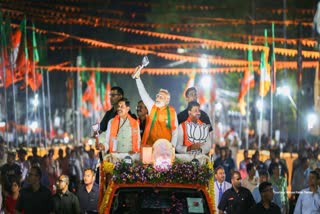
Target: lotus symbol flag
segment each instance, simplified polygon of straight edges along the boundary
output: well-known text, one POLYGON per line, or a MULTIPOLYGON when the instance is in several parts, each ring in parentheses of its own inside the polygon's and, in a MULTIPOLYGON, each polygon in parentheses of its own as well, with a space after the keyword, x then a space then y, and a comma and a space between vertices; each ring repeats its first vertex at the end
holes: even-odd
POLYGON ((210 125, 204 124, 198 124, 191 122, 186 122, 186 127, 188 139, 189 141, 195 143, 193 144, 200 143, 205 143, 207 138, 209 134, 209 131, 210 125))

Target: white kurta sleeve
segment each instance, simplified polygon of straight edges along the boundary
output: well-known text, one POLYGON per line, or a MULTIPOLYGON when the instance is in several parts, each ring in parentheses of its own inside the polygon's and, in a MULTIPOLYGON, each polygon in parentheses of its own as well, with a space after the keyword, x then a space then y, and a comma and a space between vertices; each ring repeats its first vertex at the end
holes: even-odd
POLYGON ((151 98, 147 92, 140 78, 137 78, 136 81, 137 86, 139 94, 143 102, 147 108, 149 113, 151 112, 151 109, 155 102, 151 98))
POLYGON ((211 148, 211 143, 210 139, 211 141, 210 133, 209 133, 206 139, 206 141, 203 145, 202 143, 201 150, 202 148, 202 154, 208 154, 211 148))
POLYGON ((184 146, 183 142, 184 140, 184 133, 181 123, 178 128, 178 132, 177 143, 176 150, 177 152, 182 154, 187 153, 187 146, 184 146))
POLYGON ((114 120, 112 119, 108 122, 108 126, 106 127, 108 127, 105 133, 106 133, 106 139, 104 144, 105 148, 105 151, 108 151, 109 150, 110 140, 110 136, 111 130, 110 132, 111 126, 111 122, 114 120))
POLYGON ((172 135, 171 142, 174 147, 176 147, 177 143, 178 135, 178 125, 179 127, 178 123, 177 114, 175 113, 174 117, 175 123, 175 127, 177 127, 173 130, 172 128, 172 135))
POLYGON ((137 121, 138 125, 138 150, 140 151, 141 146, 141 142, 140 129, 139 123, 137 121))

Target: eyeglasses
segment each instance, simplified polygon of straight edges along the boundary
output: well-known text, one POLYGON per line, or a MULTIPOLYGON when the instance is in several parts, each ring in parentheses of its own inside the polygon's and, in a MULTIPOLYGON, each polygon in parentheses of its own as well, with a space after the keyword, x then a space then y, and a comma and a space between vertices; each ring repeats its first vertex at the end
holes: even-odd
POLYGON ((114 97, 116 96, 120 96, 120 94, 109 94, 109 96, 114 97))
POLYGON ((61 183, 66 181, 64 180, 61 179, 57 180, 57 183, 61 183))

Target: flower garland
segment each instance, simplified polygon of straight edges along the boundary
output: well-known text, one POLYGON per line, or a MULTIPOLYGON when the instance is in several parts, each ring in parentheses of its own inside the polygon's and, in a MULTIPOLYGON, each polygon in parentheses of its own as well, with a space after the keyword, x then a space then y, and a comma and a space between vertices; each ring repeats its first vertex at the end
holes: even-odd
POLYGON ((99 209, 99 213, 104 213, 104 211, 105 211, 108 204, 109 199, 112 192, 114 186, 114 182, 112 181, 111 180, 104 195, 101 205, 99 209))
POLYGON ((113 175, 112 180, 116 183, 160 183, 158 184, 167 183, 194 184, 208 185, 211 177, 213 179, 213 171, 211 166, 207 165, 199 166, 196 164, 188 162, 189 163, 182 163, 176 162, 166 171, 162 170, 158 170, 151 165, 144 165, 140 162, 135 162, 131 165, 121 161, 116 164, 113 171, 113 175))
MULTIPOLYGON (((209 179, 209 183, 208 188, 209 195, 211 199, 212 203, 212 207, 215 207, 215 200, 214 185, 214 178, 212 175, 209 179)), ((208 164, 207 165, 210 170, 213 171, 213 164, 212 162, 208 162, 208 164)))

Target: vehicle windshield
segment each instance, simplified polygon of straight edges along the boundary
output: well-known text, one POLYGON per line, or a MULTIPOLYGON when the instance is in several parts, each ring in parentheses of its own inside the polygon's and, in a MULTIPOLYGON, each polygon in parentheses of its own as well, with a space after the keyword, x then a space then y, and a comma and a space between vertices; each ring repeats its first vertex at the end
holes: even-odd
POLYGON ((195 189, 173 188, 158 188, 151 187, 147 188, 143 187, 144 188, 138 187, 140 188, 119 188, 116 193, 113 200, 111 208, 110 213, 115 214, 141 214, 146 213, 150 214, 177 213, 185 214, 192 213, 210 213, 206 199, 202 191, 195 189))

